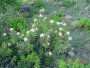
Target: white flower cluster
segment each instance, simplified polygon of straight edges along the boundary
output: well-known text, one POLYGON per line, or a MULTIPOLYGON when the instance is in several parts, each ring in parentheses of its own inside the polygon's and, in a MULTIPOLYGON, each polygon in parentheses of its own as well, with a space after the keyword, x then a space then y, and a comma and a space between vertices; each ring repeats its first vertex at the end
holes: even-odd
POLYGON ((39 10, 39 13, 43 13, 45 10, 46 9, 43 9, 39 10))
POLYGON ((44 21, 48 18, 46 17, 44 17, 43 20, 44 21))
MULTIPOLYGON (((61 32, 57 32, 59 31, 55 30, 55 33, 59 33, 58 34, 61 38, 63 35, 62 31, 64 31, 64 35, 65 33, 65 31, 66 31, 66 36, 67 34, 68 40, 70 40, 71 42, 72 38, 70 35, 70 32, 69 31, 64 30, 63 26, 64 27, 68 25, 64 22, 56 22, 57 27, 59 26, 57 25, 62 25, 62 27, 61 26, 57 29, 61 32)), ((55 22, 52 20, 50 20, 50 24, 53 24, 55 22)), ((54 31, 53 29, 50 29, 50 31, 54 31)))
POLYGON ((54 21, 52 20, 50 20, 50 24, 54 23, 54 21))
POLYGON ((43 15, 41 14, 39 14, 39 17, 43 17, 43 15))
POLYGON ((28 38, 26 37, 25 36, 23 40, 26 42, 28 41, 28 38))
POLYGON ((13 31, 14 29, 15 28, 10 28, 10 31, 13 31))
MULTIPOLYGON (((64 38, 64 34, 66 38, 67 35, 67 40, 71 41, 72 39, 71 35, 70 37, 70 32, 69 31, 65 31, 64 27, 68 25, 67 24, 63 22, 55 22, 54 20, 50 20, 48 21, 47 19, 48 23, 46 23, 51 25, 47 26, 48 30, 46 30, 50 32, 46 33, 45 31, 41 32, 38 30, 41 30, 37 27, 40 27, 38 25, 40 24, 34 24, 37 23, 39 20, 35 18, 33 21, 35 22, 31 25, 31 29, 26 31, 22 38, 23 41, 25 42, 29 42, 29 37, 28 37, 31 33, 34 34, 38 34, 40 35, 36 35, 40 37, 41 41, 44 39, 42 38, 45 38, 45 42, 43 42, 41 42, 45 44, 42 46, 47 46, 51 45, 51 41, 50 40, 52 37, 53 32, 54 34, 58 34, 56 36, 60 37, 60 39, 64 38), (51 26, 54 24, 54 27, 51 26), (37 33, 37 32, 38 32, 39 33, 37 33)), ((46 11, 43 9, 42 9, 38 12, 40 12, 39 17, 42 19, 41 17, 43 17, 43 20, 39 23, 43 23, 41 22, 44 21, 48 18, 46 16, 45 18, 42 14, 42 12, 46 11)), ((21 36, 23 34, 21 32, 17 32, 17 30, 15 34, 18 36, 21 36)), ((51 50, 50 52, 49 50, 48 55, 51 56, 52 54, 51 50)), ((11 31, 12 31, 15 29, 13 28, 8 29, 11 31)), ((3 33, 3 36, 6 36, 7 34, 8 33, 3 33)), ((9 46, 12 44, 8 43, 9 46)), ((42 27, 43 27, 43 26, 42 25, 42 27)), ((42 28, 42 30, 43 30, 43 29, 42 28)), ((54 38, 53 37, 53 39, 54 39, 54 38)))
POLYGON ((31 32, 35 32, 35 29, 31 28, 30 31, 31 32))
POLYGON ((18 32, 15 34, 19 36, 20 34, 20 32, 18 32))
POLYGON ((38 21, 36 20, 38 19, 34 19, 34 22, 38 21))
POLYGON ((8 33, 3 33, 3 36, 6 36, 7 34, 8 33))
POLYGON ((42 33, 40 34, 40 38, 46 37, 44 36, 47 34, 42 33))
POLYGON ((48 53, 50 57, 52 54, 52 52, 50 51, 48 53))

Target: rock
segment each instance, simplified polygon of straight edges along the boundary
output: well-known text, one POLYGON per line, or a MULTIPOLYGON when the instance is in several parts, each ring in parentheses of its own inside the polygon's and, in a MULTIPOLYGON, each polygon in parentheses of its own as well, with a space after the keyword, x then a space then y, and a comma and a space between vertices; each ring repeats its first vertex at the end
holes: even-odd
POLYGON ((31 9, 32 8, 27 6, 23 6, 19 9, 21 9, 21 12, 25 12, 25 11, 29 12, 31 9))
POLYGON ((70 15, 66 15, 65 18, 68 19, 72 18, 72 16, 70 15))
POLYGON ((30 13, 28 12, 24 12, 24 15, 26 18, 31 17, 30 13))
POLYGON ((74 55, 75 57, 75 53, 71 51, 72 52, 68 52, 69 56, 73 57, 74 55))

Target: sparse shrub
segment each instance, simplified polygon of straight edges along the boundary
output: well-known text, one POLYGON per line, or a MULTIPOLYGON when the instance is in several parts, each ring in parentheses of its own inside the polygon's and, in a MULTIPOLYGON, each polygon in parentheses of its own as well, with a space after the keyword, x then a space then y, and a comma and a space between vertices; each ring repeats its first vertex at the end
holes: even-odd
POLYGON ((77 26, 81 28, 83 28, 90 31, 90 19, 82 18, 79 22, 79 24, 77 26))
POLYGON ((62 21, 63 17, 63 14, 60 12, 58 11, 52 15, 52 19, 55 21, 62 21))
POLYGON ((45 6, 45 2, 42 0, 38 0, 34 1, 34 6, 38 7, 42 7, 45 6))
POLYGON ((77 0, 62 0, 62 6, 63 6, 68 8, 74 6, 77 2, 77 0))

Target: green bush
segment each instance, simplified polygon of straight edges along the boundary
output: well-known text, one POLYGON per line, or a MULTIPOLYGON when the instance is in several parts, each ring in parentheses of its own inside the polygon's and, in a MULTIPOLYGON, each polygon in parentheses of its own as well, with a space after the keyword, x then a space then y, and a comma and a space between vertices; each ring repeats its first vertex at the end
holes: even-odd
POLYGON ((63 17, 63 14, 62 13, 58 11, 59 12, 54 13, 52 17, 53 20, 56 21, 62 21, 63 17))
POLYGON ((79 22, 79 24, 77 26, 81 28, 83 28, 90 31, 90 19, 86 18, 88 19, 85 18, 82 18, 79 22))
POLYGON ((0 2, 1 3, 13 4, 17 2, 17 0, 3 0, 1 1, 0 2))
MULTIPOLYGON (((23 66, 24 67, 35 67, 39 68, 43 66, 46 67, 50 65, 54 60, 55 62, 55 58, 59 58, 60 55, 65 53, 66 52, 66 48, 68 48, 69 41, 73 40, 72 39, 71 35, 70 37, 70 33, 69 30, 65 27, 67 27, 67 24, 63 22, 56 22, 53 20, 47 19, 47 17, 44 17, 43 14, 39 14, 39 16, 36 16, 33 18, 33 22, 31 26, 26 28, 22 28, 18 27, 23 25, 17 25, 18 23, 16 22, 20 22, 20 23, 24 22, 22 16, 18 19, 18 17, 14 16, 13 17, 13 18, 10 18, 11 17, 13 16, 10 16, 9 19, 10 17, 8 26, 9 25, 11 26, 8 29, 8 33, 6 30, 6 35, 3 35, 3 38, 8 37, 8 40, 3 39, 5 40, 2 42, 0 43, 2 43, 0 47, 1 48, 0 51, 0 57, 1 55, 0 62, 2 66, 4 60, 6 63, 6 59, 9 63, 4 66, 10 67, 10 63, 13 63, 14 65, 14 67, 18 67, 19 68, 23 66), (22 29, 19 31, 15 30, 18 28, 22 29), (66 44, 68 45, 65 45, 66 44)), ((44 9, 40 10, 44 12, 44 9)), ((24 26, 26 26, 25 24, 24 26)))
POLYGON ((5 10, 8 5, 14 6, 17 2, 17 0, 1 0, 0 3, 0 8, 4 9, 5 10))
POLYGON ((37 0, 34 2, 34 6, 38 7, 42 7, 45 6, 45 2, 42 0, 37 0))

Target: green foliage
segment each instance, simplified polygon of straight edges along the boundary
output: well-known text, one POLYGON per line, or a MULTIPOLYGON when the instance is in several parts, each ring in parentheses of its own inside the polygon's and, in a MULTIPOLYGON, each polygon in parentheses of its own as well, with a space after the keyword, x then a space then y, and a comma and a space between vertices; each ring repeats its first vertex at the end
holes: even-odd
POLYGON ((67 65, 65 61, 61 59, 62 60, 58 60, 58 68, 67 68, 67 65))
MULTIPOLYGON (((79 59, 76 59, 75 62, 71 60, 72 61, 68 62, 62 59, 59 59, 63 57, 65 59, 66 59, 65 55, 67 51, 68 48, 68 51, 71 47, 69 46, 72 39, 71 35, 70 37, 70 31, 69 33, 70 28, 66 23, 62 22, 63 18, 63 14, 61 12, 57 11, 49 18, 50 17, 45 17, 43 13, 44 13, 48 14, 45 16, 49 16, 48 10, 47 5, 49 5, 50 4, 45 4, 47 3, 43 0, 35 0, 33 1, 35 2, 30 4, 33 0, 32 1, 26 0, 4 0, 0 1, 0 7, 3 11, 4 8, 7 11, 0 13, 0 49, 0 68, 11 68, 10 66, 14 65, 13 66, 13 68, 46 68, 52 66, 52 67, 56 65, 52 65, 55 64, 57 65, 57 68, 86 68, 90 67, 90 64, 82 64, 78 63, 79 59), (20 8, 23 5, 27 5, 26 4, 30 6, 31 7, 30 14, 34 17, 32 18, 31 18, 33 23, 29 23, 31 24, 29 26, 26 19, 23 15, 24 14, 19 13, 20 8), (45 12, 43 11, 45 10, 40 8, 43 8, 43 6, 46 10, 47 8, 47 12, 45 12), (55 62, 56 60, 57 58, 57 63, 55 62), (22 5, 20 3, 24 3, 22 5), (9 6, 9 8, 6 7, 9 6), (39 9, 41 9, 40 12, 39 9)), ((59 3, 62 4, 62 7, 69 7, 67 8, 74 6, 78 0, 52 0, 56 2, 61 2, 59 3)), ((90 30, 90 20, 88 19, 81 19, 80 22, 79 27, 84 28, 87 30, 90 30)), ((56 6, 58 5, 60 5, 55 3, 55 7, 56 6)), ((89 1, 90 0, 86 0, 88 3, 89 1)), ((50 6, 49 8, 51 9, 52 7, 50 6)), ((53 3, 52 1, 51 5, 53 3)), ((80 0, 83 1, 84 1, 84 0, 80 0)))
POLYGON ((31 4, 31 7, 32 11, 31 9, 30 13, 32 16, 39 13, 40 12, 38 12, 40 8, 45 6, 45 2, 42 0, 35 0, 33 4, 31 4))
POLYGON ((53 20, 56 21, 62 21, 63 17, 63 14, 62 13, 58 11, 58 12, 55 13, 52 17, 53 20))
POLYGON ((68 62, 62 59, 60 59, 60 61, 59 59, 57 63, 58 63, 57 67, 58 65, 58 68, 88 68, 90 65, 90 63, 79 63, 79 59, 75 59, 73 62, 73 60, 69 60, 68 62))
POLYGON ((77 26, 81 28, 83 28, 90 31, 90 19, 83 19, 83 17, 80 21, 80 22, 77 26))
POLYGON ((3 0, 1 1, 0 2, 0 3, 4 3, 11 4, 16 3, 17 0, 3 0))
POLYGON ((6 15, 7 23, 9 26, 9 27, 13 28, 12 27, 16 30, 20 30, 18 31, 24 30, 27 26, 28 23, 27 22, 25 18, 22 14, 17 14, 19 15, 15 14, 18 12, 13 12, 13 14, 11 9, 11 13, 6 13, 7 17, 6 15))
POLYGON ((14 6, 17 2, 17 0, 1 0, 0 3, 0 8, 4 9, 5 10, 8 5, 14 6))
POLYGON ((40 9, 35 6, 33 6, 31 7, 32 11, 31 9, 30 13, 32 16, 36 14, 38 14, 38 10, 40 9))
POLYGON ((46 5, 45 4, 43 0, 37 0, 34 2, 34 6, 38 7, 42 7, 46 5))
MULTIPOLYGON (((19 68, 23 67, 22 68, 28 67, 26 68, 31 67, 35 67, 40 68, 40 64, 44 66, 50 65, 54 60, 54 58, 57 58, 66 51, 65 47, 68 47, 68 45, 70 39, 68 39, 70 36, 70 34, 65 34, 70 30, 67 30, 66 25, 64 22, 57 22, 53 20, 47 19, 47 18, 42 15, 44 14, 40 14, 38 18, 38 16, 33 17, 33 22, 31 26, 29 27, 25 27, 27 26, 27 22, 26 21, 23 17, 22 15, 17 15, 17 16, 14 14, 10 13, 10 15, 7 13, 6 12, 7 17, 6 17, 8 22, 7 23, 9 27, 8 28, 6 32, 5 33, 7 34, 2 37, 8 37, 6 41, 5 38, 1 45, 0 47, 1 47, 0 51, 1 56, 3 56, 0 60, 4 60, 3 61, 7 59, 10 61, 8 62, 12 62, 16 65, 14 66, 19 68), (5 57, 8 56, 9 58, 5 57), (2 47, 6 46, 5 47, 5 48, 2 47), (21 31, 16 31, 19 30, 21 31), (67 44, 67 45, 63 45, 66 44, 67 44), (4 58, 6 59, 3 59, 4 58)), ((42 9, 40 10, 44 12, 44 9, 42 9)), ((8 66, 8 64, 5 65, 8 66)))
POLYGON ((18 62, 18 66, 15 67, 21 68, 25 68, 26 66, 26 68, 31 67, 36 68, 40 68, 40 62, 39 58, 36 53, 32 53, 32 54, 25 56, 22 55, 20 58, 20 61, 18 62))
POLYGON ((77 2, 77 0, 62 0, 62 4, 63 6, 68 8, 74 6, 77 2))

